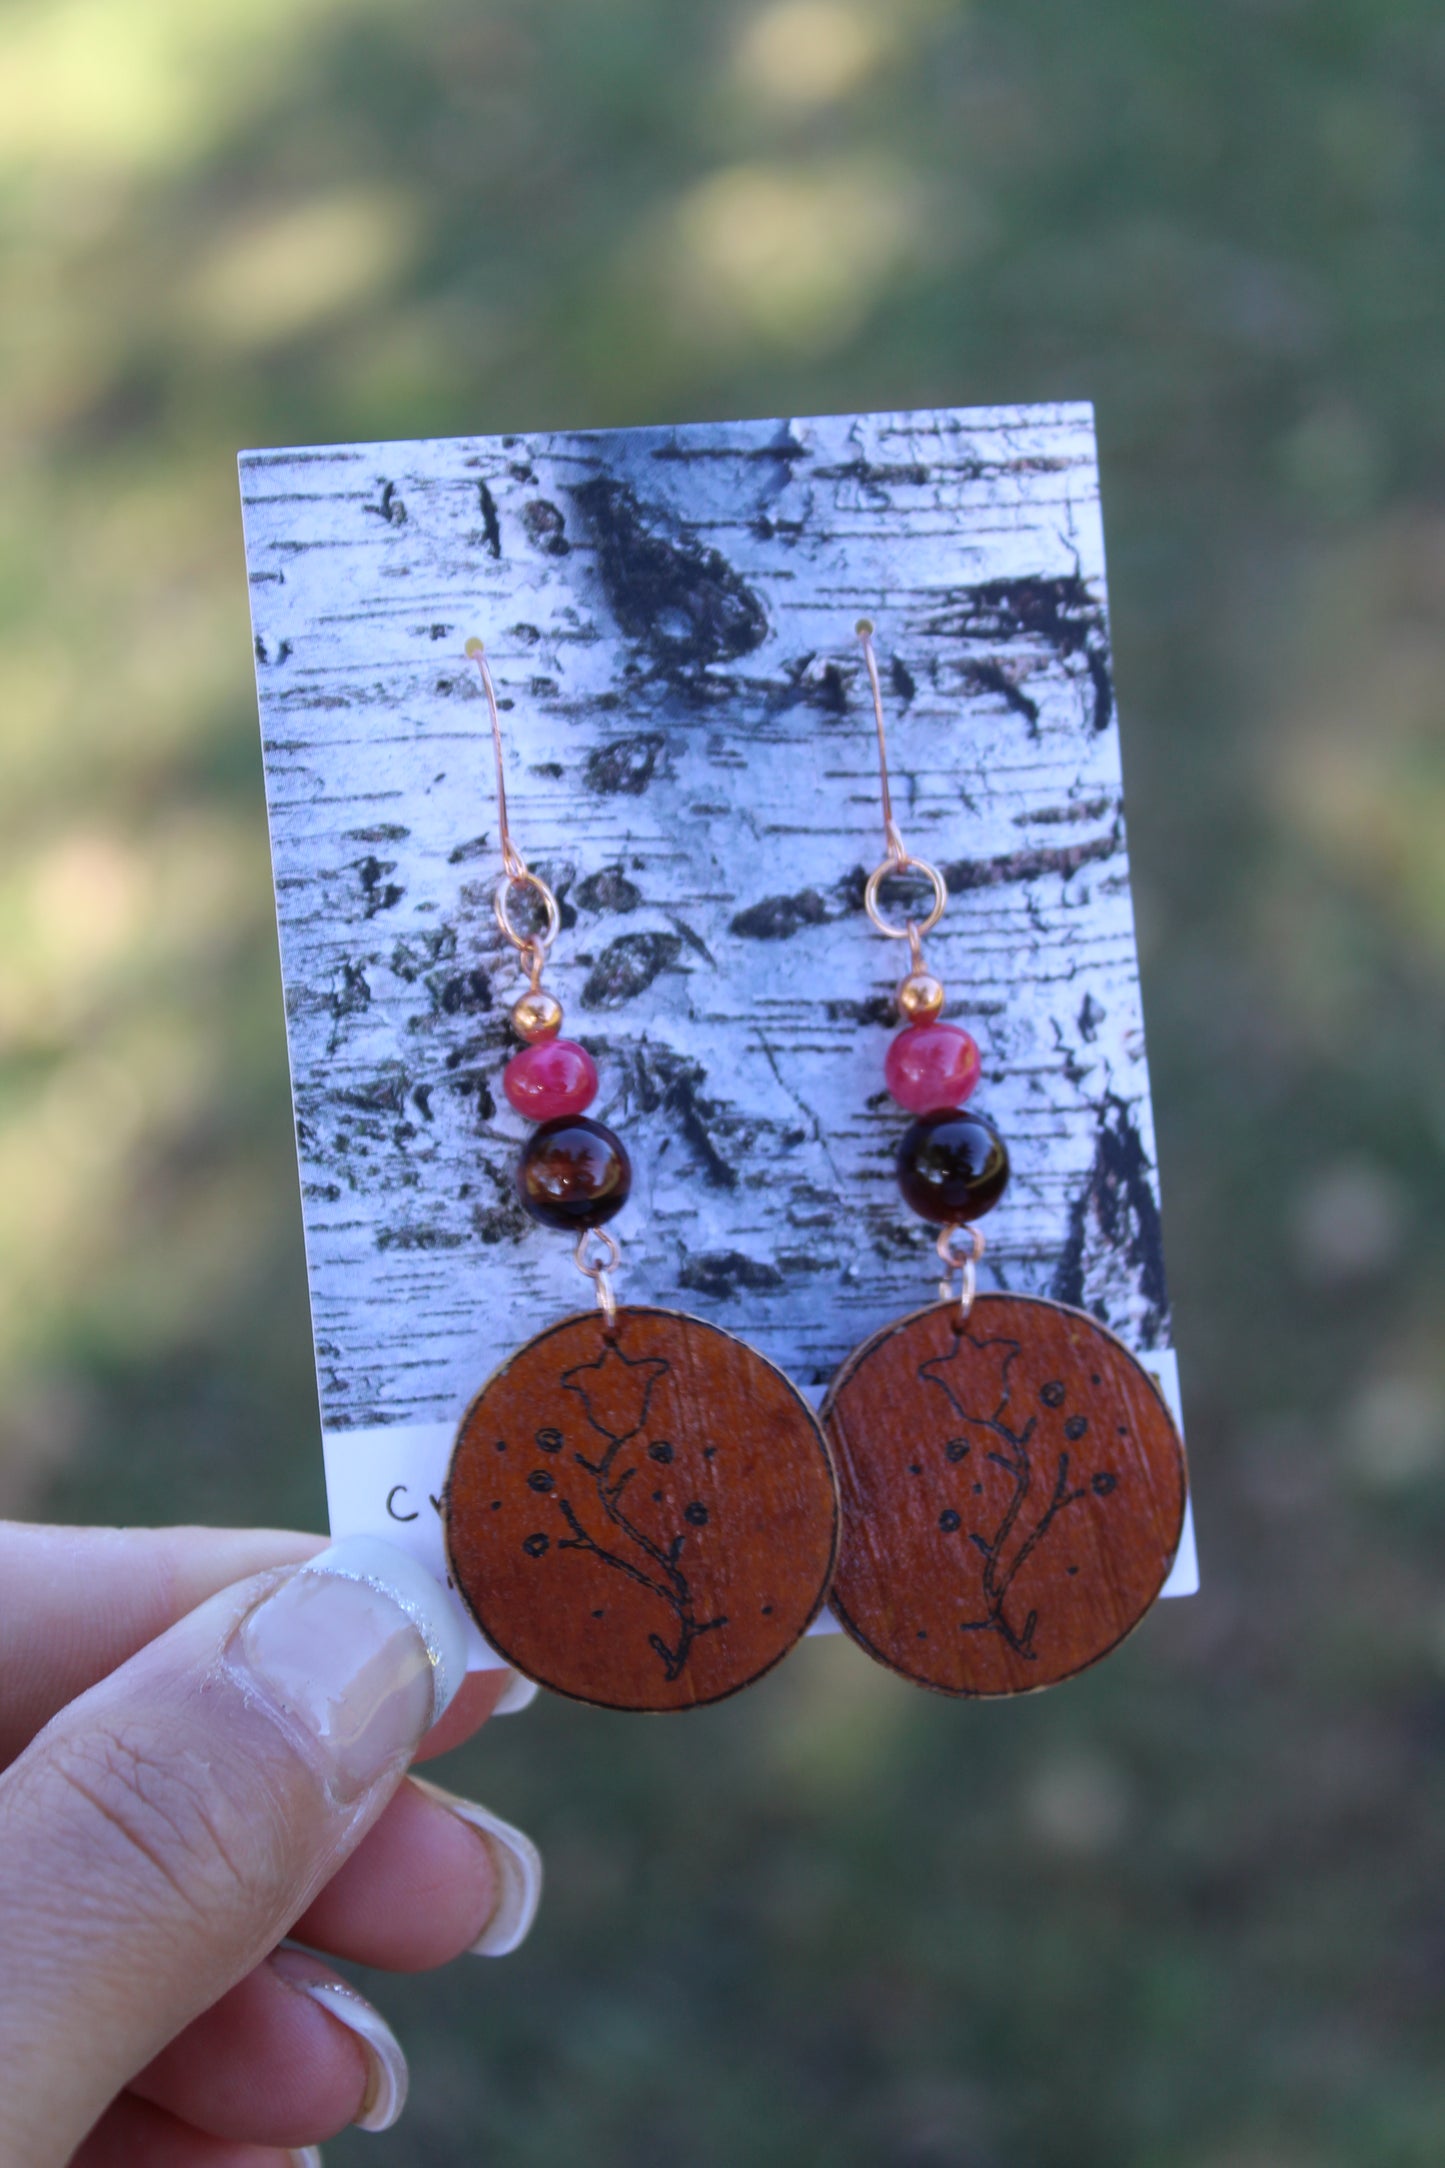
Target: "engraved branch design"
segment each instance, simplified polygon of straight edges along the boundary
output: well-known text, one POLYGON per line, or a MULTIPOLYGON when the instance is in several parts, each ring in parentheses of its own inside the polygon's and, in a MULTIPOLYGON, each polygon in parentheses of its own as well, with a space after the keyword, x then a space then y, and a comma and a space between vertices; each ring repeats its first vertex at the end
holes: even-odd
MULTIPOLYGON (((962 1622, 962 1631, 997 1632, 1013 1653, 1029 1663, 1039 1660, 1034 1641, 1040 1617, 1032 1607, 1020 1627, 1008 1614, 1008 1598, 1019 1573, 1048 1536, 1059 1516, 1088 1496, 1107 1497, 1117 1486, 1117 1477, 1104 1471, 1078 1484, 1071 1478, 1071 1454, 1059 1447, 1051 1487, 1040 1515, 1011 1553, 1009 1545, 1022 1524, 1038 1476, 1046 1473, 1034 1464, 1040 1417, 1031 1414, 1020 1428, 1012 1427, 1010 1371, 1021 1345, 1010 1339, 976 1340, 964 1333, 952 1353, 920 1364, 918 1375, 943 1391, 961 1421, 984 1434, 985 1457, 1012 1477, 1012 1490, 992 1534, 969 1531, 969 1540, 983 1557, 984 1616, 962 1622)), ((1062 1409, 1066 1394, 1062 1381, 1044 1385, 1040 1396, 1049 1414, 1062 1409)), ((1064 1421, 1064 1436, 1072 1441, 1085 1435, 1088 1420, 1077 1415, 1064 1421)), ((962 1460, 973 1448, 967 1440, 952 1440, 948 1457, 962 1460)), ((958 1515, 944 1516, 944 1526, 959 1527, 958 1515)))
POLYGON ((618 1470, 619 1455, 643 1431, 655 1386, 672 1366, 662 1357, 629 1358, 611 1344, 597 1360, 562 1373, 563 1388, 579 1397, 588 1424, 606 1444, 595 1460, 575 1449, 570 1458, 592 1481, 601 1510, 635 1557, 596 1539, 583 1524, 571 1502, 557 1500, 571 1534, 556 1547, 589 1552, 600 1564, 625 1575, 660 1598, 672 1611, 676 1630, 673 1642, 654 1632, 648 1642, 661 1661, 669 1683, 681 1675, 697 1637, 728 1625, 727 1616, 698 1619, 689 1582, 681 1563, 688 1531, 678 1531, 665 1546, 651 1538, 624 1510, 625 1494, 639 1471, 636 1464, 618 1470))

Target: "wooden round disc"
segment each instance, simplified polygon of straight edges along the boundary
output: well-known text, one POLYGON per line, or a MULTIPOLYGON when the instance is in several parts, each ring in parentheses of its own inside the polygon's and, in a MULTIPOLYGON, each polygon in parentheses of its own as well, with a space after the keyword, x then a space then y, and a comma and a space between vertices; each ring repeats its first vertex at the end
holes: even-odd
POLYGON ((1115 1646, 1150 1608, 1167 1576, 1182 1530, 1186 1482, 1183 1447, 1156 1383, 1118 1339, 1082 1312, 1034 1297, 985 1293, 960 1331, 956 1303, 937 1304, 884 1328, 847 1358, 820 1410, 838 1471, 844 1525, 831 1601, 844 1627, 876 1659, 920 1683, 959 1696, 1004 1695, 1051 1685, 1085 1668, 1115 1646))
POLYGON ((609 1332, 596 1310, 567 1317, 517 1350, 483 1387, 463 1418, 446 1487, 445 1520, 451 1575, 490 1644, 516 1668, 552 1689, 595 1704, 629 1710, 677 1710, 715 1701, 756 1680, 785 1654, 823 1606, 836 1554, 839 1520, 835 1476, 817 1417, 784 1375, 748 1346, 711 1324, 669 1310, 627 1306, 609 1332))

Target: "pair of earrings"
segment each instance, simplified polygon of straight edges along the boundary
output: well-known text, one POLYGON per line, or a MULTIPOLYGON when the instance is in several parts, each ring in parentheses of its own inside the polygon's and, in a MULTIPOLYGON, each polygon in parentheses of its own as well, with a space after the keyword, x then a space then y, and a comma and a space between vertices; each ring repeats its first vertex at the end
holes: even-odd
POLYGON ((632 1170, 621 1140, 586 1113, 598 1087, 591 1056, 560 1034, 562 1007, 541 982, 561 918, 555 896, 517 851, 508 828, 497 700, 481 641, 467 644, 487 697, 496 762, 502 863, 495 913, 528 978, 511 1018, 522 1044, 503 1077, 510 1104, 538 1123, 520 1157, 517 1194, 533 1219, 576 1234, 575 1263, 596 1285, 597 1307, 551 1325, 508 1358, 475 1396, 459 1427, 443 1504, 450 1575, 491 1646, 528 1677, 586 1702, 632 1710, 680 1709, 719 1700, 769 1671, 830 1602, 843 1628, 875 1659, 921 1684, 958 1696, 1004 1695, 1053 1684, 1100 1658, 1137 1624, 1166 1581, 1182 1531, 1187 1486, 1182 1443, 1157 1384, 1118 1339, 1085 1313, 1039 1297, 976 1292, 982 1217, 1005 1192, 1010 1160, 999 1131, 966 1105, 980 1074, 979 1050, 968 1032, 939 1021, 946 996, 921 947, 947 907, 942 873, 906 850, 891 808, 881 693, 870 623, 858 623, 876 718, 886 853, 865 884, 865 911, 882 935, 909 943, 909 967, 896 996, 903 1023, 884 1064, 889 1092, 914 1119, 899 1145, 897 1173, 904 1202, 939 1229, 940 1299, 878 1331, 843 1362, 817 1413, 775 1365, 719 1327, 676 1311, 615 1301, 618 1248, 606 1225, 627 1199, 632 1170), (880 907, 884 881, 901 874, 929 884, 931 906, 894 925, 880 907), (518 930, 512 903, 525 890, 541 910, 539 931, 518 930))

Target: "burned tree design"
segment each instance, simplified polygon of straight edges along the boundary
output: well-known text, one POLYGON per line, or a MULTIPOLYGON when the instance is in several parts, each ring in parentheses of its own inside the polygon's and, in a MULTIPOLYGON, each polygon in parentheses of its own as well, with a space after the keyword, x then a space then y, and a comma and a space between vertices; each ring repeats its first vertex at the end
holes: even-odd
MULTIPOLYGON (((671 1641, 657 1631, 647 1637, 670 1683, 680 1677, 697 1637, 720 1630, 729 1623, 726 1615, 698 1618, 695 1597, 681 1560, 691 1531, 708 1524, 708 1508, 698 1499, 683 1507, 684 1527, 664 1543, 654 1540, 626 1510, 626 1496, 642 1467, 637 1457, 621 1465, 628 1447, 644 1444, 651 1460, 664 1467, 674 1459, 670 1441, 644 1438, 655 1388, 673 1367, 662 1357, 629 1357, 610 1343, 596 1360, 562 1372, 561 1386, 580 1401, 587 1425, 603 1443, 594 1458, 573 1446, 569 1458, 590 1480, 598 1505, 615 1536, 596 1537, 585 1525, 575 1502, 563 1495, 555 1500, 571 1534, 557 1541, 556 1549, 581 1551, 650 1591, 671 1611, 675 1625, 671 1641)), ((534 1489, 556 1492, 556 1480, 547 1469, 529 1479, 534 1489)), ((522 1547, 538 1558, 550 1547, 547 1537, 531 1536, 522 1547)), ((566 1447, 560 1431, 548 1431, 543 1449, 555 1455, 566 1447)))
MULTIPOLYGON (((983 1558, 984 1616, 959 1622, 964 1632, 997 1633, 1015 1655, 1027 1662, 1037 1662, 1038 1609, 1032 1607, 1020 1626, 1009 1616, 1008 1599, 1020 1572, 1048 1538, 1062 1514, 1089 1497, 1105 1499, 1118 1488, 1118 1476, 1106 1470, 1076 1481, 1071 1450, 1088 1434, 1088 1418, 1080 1413, 1066 1414, 1067 1389, 1061 1380, 1048 1381, 1039 1390, 1040 1409, 1021 1420, 1012 1405, 1011 1368, 1021 1351, 1019 1341, 1003 1338, 976 1340, 964 1332, 951 1353, 921 1363, 917 1376, 944 1392, 955 1414, 977 1437, 953 1436, 944 1447, 948 1461, 962 1465, 977 1448, 1012 1480, 1010 1493, 997 1523, 989 1534, 970 1528, 966 1537, 983 1558), (1030 1523, 1030 1511, 1043 1494, 1038 1480, 1050 1487, 1041 1508, 1030 1523), (1050 1433, 1055 1425, 1065 1444, 1057 1445, 1050 1433)), ((952 1507, 940 1514, 939 1527, 948 1536, 963 1530, 963 1516, 952 1507)))
POLYGON ((457 1587, 490 1647, 529 1677, 580 1700, 615 1709, 678 1710, 714 1702, 753 1682, 781 1658, 818 1613, 834 1569, 839 1513, 832 1466, 812 1411, 784 1375, 735 1338, 685 1314, 644 1305, 620 1307, 611 1326, 591 1312, 574 1313, 537 1334, 488 1380, 465 1414, 453 1451, 444 1503, 447 1560, 457 1587))

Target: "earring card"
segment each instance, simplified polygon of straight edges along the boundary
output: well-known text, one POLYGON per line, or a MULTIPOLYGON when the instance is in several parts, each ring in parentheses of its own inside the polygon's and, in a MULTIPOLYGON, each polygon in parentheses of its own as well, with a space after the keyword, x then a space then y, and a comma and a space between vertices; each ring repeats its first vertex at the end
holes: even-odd
MULTIPOLYGON (((926 954, 984 1059, 975 1101, 1009 1139, 1013 1179, 990 1219, 980 1285, 1051 1296, 1092 1312, 1153 1368, 1178 1411, 1130 892, 1092 412, 1074 403, 257 451, 239 462, 325 1459, 334 1530, 384 1532, 444 1572, 439 1497, 465 1406, 511 1348, 591 1297, 566 1236, 534 1225, 515 1200, 513 1170, 529 1126, 502 1097, 511 1004, 525 983, 493 917, 501 861, 488 709, 465 643, 482 637, 498 692, 511 825, 518 848, 558 895, 562 924, 546 977, 602 1076, 593 1115, 622 1135, 635 1168, 631 1200, 611 1226, 624 1250, 619 1299, 683 1308, 745 1338, 816 1396, 851 1347, 934 1292, 933 1234, 901 1204, 892 1161, 907 1118, 884 1092, 882 1074, 907 947, 877 935, 862 908, 865 876, 884 854, 873 709, 854 622, 875 622, 896 817, 910 852, 942 868, 949 903, 926 954)), ((1189 1526, 1167 1593, 1198 1585, 1189 1526)))

